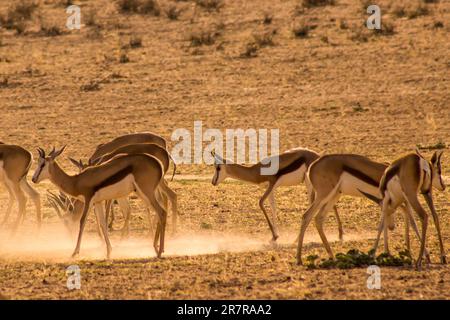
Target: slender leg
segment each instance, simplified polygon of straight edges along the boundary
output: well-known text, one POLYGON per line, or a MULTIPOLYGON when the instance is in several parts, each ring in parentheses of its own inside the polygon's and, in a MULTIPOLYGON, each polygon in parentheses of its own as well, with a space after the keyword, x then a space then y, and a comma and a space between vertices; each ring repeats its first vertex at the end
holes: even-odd
POLYGON ((111 230, 113 230, 113 228, 115 217, 114 204, 114 200, 109 200, 111 201, 110 204, 110 213, 111 219, 109 221, 108 228, 111 230))
POLYGON ((272 216, 272 221, 275 232, 278 234, 277 218, 277 214, 276 209, 277 211, 276 205, 274 193, 275 193, 275 189, 273 189, 271 193, 270 193, 268 197, 269 199, 269 203, 271 208, 272 216))
MULTIPOLYGON (((177 198, 178 198, 176 193, 168 186, 167 181, 163 180, 160 186, 167 196, 168 197, 172 207, 172 223, 173 225, 172 230, 172 234, 176 234, 177 226, 178 211, 177 198)), ((167 204, 164 209, 168 210, 167 204)))
POLYGON ((129 233, 129 224, 131 213, 131 208, 129 202, 127 197, 123 198, 117 199, 117 201, 122 212, 125 220, 124 225, 122 228, 121 233, 122 238, 127 237, 128 237, 129 233))
POLYGON ((147 213, 149 224, 149 235, 152 236, 153 236, 156 231, 154 228, 154 227, 157 222, 155 216, 155 221, 153 221, 153 215, 151 209, 150 211, 150 207, 147 207, 147 213))
POLYGON ((114 200, 108 200, 106 201, 105 202, 105 219, 108 225, 109 230, 113 231, 112 230, 113 228, 112 223, 110 226, 109 221, 110 220, 109 218, 111 213, 112 207, 112 201, 114 200))
MULTIPOLYGON (((413 210, 409 204, 408 202, 406 206, 409 214, 410 225, 412 226, 413 230, 417 237, 420 243, 422 242, 420 234, 414 219, 413 214, 412 215, 413 210)), ((427 263, 431 263, 430 255, 429 254, 426 248, 425 247, 424 252, 427 263)))
POLYGON ((375 255, 378 248, 379 242, 381 235, 382 230, 383 232, 384 226, 384 215, 382 211, 379 224, 377 230, 377 237, 374 245, 372 249, 372 250, 374 254, 375 255))
POLYGON ((300 265, 302 264, 302 250, 304 238, 305 233, 307 228, 313 217, 322 207, 326 205, 326 200, 328 200, 324 197, 316 197, 314 201, 306 211, 303 216, 302 219, 299 236, 298 237, 297 254, 296 256, 297 260, 297 264, 300 265))
POLYGON ((315 217, 315 224, 323 244, 328 254, 331 259, 334 259, 334 256, 332 250, 326 237, 325 233, 323 229, 323 222, 325 221, 327 214, 332 207, 334 207, 334 204, 339 196, 335 194, 335 197, 331 200, 324 206, 322 208, 319 212, 315 217))
POLYGON ((265 200, 269 195, 272 191, 274 184, 271 182, 270 181, 268 188, 260 199, 259 204, 260 207, 263 212, 268 224, 270 229, 272 233, 272 241, 275 242, 279 236, 268 215, 264 207, 264 202, 265 200))
POLYGON ((410 221, 409 214, 407 207, 402 205, 401 207, 404 214, 404 221, 405 231, 404 229, 405 235, 405 245, 408 252, 411 252, 410 239, 409 231, 410 225, 410 221))
POLYGON ((335 206, 334 204, 333 208, 336 220, 338 225, 339 239, 342 243, 343 241, 343 235, 344 233, 342 223, 340 219, 339 213, 338 212, 336 204, 335 206))
POLYGON ((428 222, 428 216, 426 212, 421 205, 417 197, 416 191, 410 190, 411 188, 407 185, 404 191, 405 191, 406 200, 408 201, 410 206, 415 210, 419 217, 422 223, 422 235, 421 240, 422 238, 419 255, 416 264, 416 269, 421 270, 422 263, 422 259, 424 254, 426 239, 426 234, 428 222))
POLYGON ((8 204, 5 216, 1 223, 2 225, 6 223, 9 218, 11 212, 14 204, 15 196, 9 184, 5 182, 4 185, 7 190, 9 194, 9 197, 8 204))
POLYGON ((434 204, 431 192, 424 194, 424 197, 430 210, 432 214, 438 237, 439 242, 441 259, 440 259, 442 264, 446 264, 446 258, 444 246, 441 234, 441 232, 439 220, 434 204))
POLYGON ((40 230, 42 221, 41 206, 40 195, 35 189, 31 187, 26 179, 27 178, 23 178, 20 183, 20 185, 22 189, 32 200, 34 204, 36 210, 36 214, 37 224, 38 230, 40 230))
POLYGON ((108 234, 108 229, 105 215, 104 211, 104 207, 102 203, 96 203, 95 206, 95 211, 97 216, 97 220, 99 223, 101 230, 102 231, 104 240, 106 244, 107 252, 107 259, 110 259, 111 249, 112 251, 111 246, 108 234))
POLYGON ((80 221, 80 224, 78 237, 76 247, 72 255, 72 257, 74 257, 78 255, 80 251, 81 241, 85 226, 87 216, 89 209, 91 205, 91 198, 86 198, 88 199, 85 199, 83 210, 80 221))
POLYGON ((13 236, 16 232, 19 226, 21 221, 23 221, 25 213, 26 204, 27 200, 18 182, 17 184, 13 184, 12 189, 18 202, 18 207, 19 209, 18 216, 15 223, 13 229, 12 234, 13 236))

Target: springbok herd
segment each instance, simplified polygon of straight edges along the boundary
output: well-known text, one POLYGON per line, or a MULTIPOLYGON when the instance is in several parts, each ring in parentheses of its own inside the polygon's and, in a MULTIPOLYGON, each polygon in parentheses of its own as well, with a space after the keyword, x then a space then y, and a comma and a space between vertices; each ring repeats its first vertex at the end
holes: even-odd
MULTIPOLYGON (((305 232, 313 217, 320 237, 330 258, 335 258, 323 229, 323 223, 329 211, 333 209, 338 223, 340 240, 343 240, 343 231, 336 204, 342 194, 367 198, 378 204, 382 211, 377 237, 374 247, 376 252, 382 230, 384 234, 384 250, 388 252, 388 229, 394 229, 393 215, 398 206, 403 210, 405 222, 405 247, 410 250, 409 228, 411 224, 420 242, 420 251, 415 265, 420 269, 424 255, 429 264, 430 258, 425 246, 428 221, 428 214, 419 202, 418 193, 423 195, 431 212, 439 239, 441 263, 447 263, 438 218, 433 202, 432 193, 433 187, 441 191, 445 189, 441 171, 442 150, 435 152, 429 162, 417 150, 400 158, 389 164, 375 162, 361 155, 349 154, 333 154, 320 156, 317 152, 302 148, 296 148, 270 158, 278 157, 279 169, 275 175, 261 175, 261 169, 269 162, 265 161, 249 166, 233 163, 213 153, 215 172, 211 183, 216 186, 228 177, 257 184, 269 183, 259 202, 272 234, 272 241, 276 241, 278 237, 276 206, 274 195, 276 188, 305 182, 310 205, 303 216, 298 240, 297 263, 302 265, 302 249, 305 232), (413 216, 413 210, 418 214, 422 228, 420 234, 413 216), (271 209, 270 218, 263 204, 268 197, 271 209)), ((108 234, 108 222, 114 218, 112 207, 117 202, 125 218, 122 235, 128 234, 130 213, 128 197, 133 191, 146 203, 150 225, 155 225, 153 247, 159 258, 164 251, 164 244, 167 214, 170 201, 173 217, 173 231, 176 231, 177 209, 177 196, 164 178, 173 160, 167 150, 167 144, 165 138, 153 133, 135 133, 121 136, 98 146, 86 164, 79 160, 69 159, 79 170, 79 174, 69 175, 61 168, 56 159, 64 151, 64 147, 58 150, 53 149, 48 154, 42 149, 38 148, 39 160, 31 181, 37 184, 48 178, 60 190, 59 194, 49 192, 47 198, 71 234, 79 223, 77 244, 72 256, 76 256, 80 250, 81 241, 89 209, 94 205, 99 235, 105 240, 108 259, 111 253, 111 246, 108 234), (154 222, 149 207, 157 213, 154 222)), ((13 206, 13 200, 17 198, 19 213, 13 227, 13 234, 24 219, 27 195, 34 201, 39 229, 41 225, 40 194, 30 186, 26 178, 32 163, 32 154, 18 145, 0 144, 0 177, 9 193, 9 202, 2 224, 7 222, 13 206)), ((172 179, 175 172, 174 164, 172 179)))

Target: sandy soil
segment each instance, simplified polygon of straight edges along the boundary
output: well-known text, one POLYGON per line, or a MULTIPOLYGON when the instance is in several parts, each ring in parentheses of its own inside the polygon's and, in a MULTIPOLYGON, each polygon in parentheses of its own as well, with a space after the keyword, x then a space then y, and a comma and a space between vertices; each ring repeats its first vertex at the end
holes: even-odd
MULTIPOLYGON (((169 139, 176 128, 193 129, 193 121, 202 120, 205 128, 280 128, 280 150, 301 146, 324 152, 349 152, 363 154, 379 161, 390 161, 419 145, 432 146, 440 142, 450 144, 449 24, 450 4, 446 1, 426 5, 430 13, 416 18, 398 17, 393 14, 393 1, 380 1, 384 21, 390 21, 396 30, 393 35, 373 35, 361 26, 366 16, 359 0, 338 0, 336 5, 312 8, 296 14, 299 1, 225 1, 219 12, 195 9, 192 1, 161 1, 161 16, 119 13, 114 1, 77 1, 83 13, 94 9, 96 26, 83 26, 80 31, 69 31, 63 27, 67 16, 60 1, 42 1, 32 20, 26 22, 26 33, 18 36, 15 31, 0 29, 0 141, 19 144, 34 152, 35 148, 68 145, 67 153, 60 159, 63 168, 75 172, 65 157, 87 158, 98 144, 123 133, 142 131, 156 131, 169 139), (273 44, 259 48, 255 58, 241 58, 252 38, 274 30, 273 44), (220 33, 212 45, 192 46, 190 39, 193 33, 212 29, 220 33), (316 26, 306 38, 295 38, 292 27, 303 21, 316 26), (39 31, 42 24, 58 26, 64 33, 58 36, 48 36, 39 31), (183 10, 177 20, 170 20, 164 11, 174 5, 183 10), (126 48, 131 38, 141 38, 142 47, 126 48), (266 12, 274 15, 271 24, 262 23, 266 12), (119 63, 122 53, 128 55, 129 63, 119 63)), ((39 235, 34 232, 34 208, 28 204, 26 222, 15 239, 9 236, 10 223, 0 229, 0 297, 15 299, 117 298, 121 299, 200 298, 339 299, 449 299, 449 267, 439 264, 437 236, 431 223, 427 241, 433 264, 420 273, 408 268, 381 268, 382 286, 380 290, 368 290, 366 269, 338 270, 310 270, 295 265, 295 247, 293 243, 307 202, 304 186, 283 188, 277 193, 281 234, 280 247, 269 246, 270 233, 257 204, 264 188, 231 181, 214 188, 209 182, 213 169, 205 165, 179 165, 176 172, 183 176, 170 183, 179 196, 181 231, 167 240, 167 252, 163 259, 155 259, 147 234, 148 225, 142 204, 134 198, 130 239, 121 239, 118 231, 112 232, 113 260, 104 261, 104 249, 95 232, 94 220, 91 216, 80 259, 68 259, 75 243, 65 233, 55 214, 44 199, 44 226, 39 235), (66 269, 71 264, 81 266, 82 290, 68 291, 66 269)), ((366 201, 344 197, 338 204, 346 235, 344 243, 337 242, 335 218, 330 215, 326 228, 336 253, 353 248, 368 250, 372 244, 380 210, 366 201)), ((447 191, 434 194, 446 247, 450 242, 450 195, 447 191)), ((312 225, 308 232, 306 255, 315 253, 327 257, 312 225)), ((390 244, 394 251, 403 250, 402 221, 400 216, 390 244)), ((0 217, 7 208, 7 194, 0 192, 0 217)), ((443 154, 443 174, 450 177, 449 155, 443 154)), ((42 183, 37 188, 44 196, 47 189, 55 189, 50 183, 42 183)), ((9 2, 1 1, 0 15, 7 11, 9 2)), ((417 240, 413 238, 413 251, 417 253, 417 240)), ((120 229, 122 219, 117 219, 115 229, 120 229)))

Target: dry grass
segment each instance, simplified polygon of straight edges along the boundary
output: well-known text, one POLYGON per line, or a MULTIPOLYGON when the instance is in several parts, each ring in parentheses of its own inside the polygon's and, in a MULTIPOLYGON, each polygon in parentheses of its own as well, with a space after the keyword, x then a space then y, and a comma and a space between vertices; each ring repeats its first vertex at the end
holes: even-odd
MULTIPOLYGON (((86 159, 98 144, 128 132, 155 131, 167 138, 171 151, 176 142, 170 139, 174 129, 183 128, 193 132, 193 120, 203 120, 203 129, 252 128, 280 129, 280 151, 302 146, 326 153, 358 153, 379 161, 390 161, 420 145, 429 159, 433 148, 445 146, 442 169, 445 177, 450 177, 449 155, 450 117, 448 110, 448 25, 450 18, 450 3, 428 4, 429 14, 410 19, 396 19, 386 1, 380 1, 383 12, 382 25, 393 18, 394 36, 379 36, 364 26, 367 15, 359 0, 340 0, 334 5, 305 8, 299 17, 294 11, 300 0, 270 1, 227 1, 219 11, 193 7, 193 1, 175 4, 186 10, 175 21, 146 14, 119 11, 117 1, 103 0, 82 0, 83 13, 92 8, 98 10, 95 22, 101 26, 102 41, 87 37, 98 27, 83 28, 59 37, 38 37, 37 11, 63 29, 64 6, 40 0, 40 6, 25 23, 25 37, 10 30, 0 29, 4 45, 0 47, 0 103, 2 107, 0 141, 22 145, 34 153, 36 146, 68 145, 66 155, 59 160, 63 167, 74 172, 66 156, 86 159), (292 33, 293 22, 302 19, 318 27, 299 41, 292 33), (277 29, 271 45, 261 49, 252 34, 277 29), (213 36, 198 37, 210 45, 191 46, 190 30, 205 30, 213 36), (142 39, 142 47, 121 49, 134 34, 142 39), (275 14, 271 24, 262 23, 266 11, 275 14), (367 41, 349 40, 356 31, 367 41)), ((132 198, 131 239, 122 241, 117 231, 112 232, 113 260, 106 262, 96 233, 94 214, 90 214, 80 260, 75 261, 82 268, 82 290, 66 290, 66 267, 74 262, 68 258, 74 245, 70 241, 60 252, 52 250, 59 242, 54 233, 41 232, 41 237, 25 232, 35 225, 33 206, 28 206, 22 233, 31 242, 34 258, 24 254, 28 247, 8 239, 0 227, 0 296, 14 299, 106 299, 246 298, 263 299, 449 299, 450 265, 439 265, 439 247, 433 223, 429 224, 427 243, 433 264, 421 273, 409 268, 382 268, 382 290, 368 290, 366 269, 335 270, 310 270, 295 264, 295 240, 301 218, 309 204, 304 186, 280 187, 276 194, 281 239, 279 248, 269 247, 270 231, 257 202, 265 188, 230 180, 216 187, 211 186, 212 167, 204 164, 195 165, 179 164, 175 181, 169 183, 179 196, 179 238, 168 235, 164 259, 155 259, 147 236, 148 226, 145 208, 140 201, 132 198)), ((337 241, 336 222, 332 214, 326 219, 325 230, 334 252, 344 252, 353 248, 366 252, 371 247, 380 213, 379 208, 364 199, 342 197, 338 204, 345 233, 343 243, 337 241)), ((434 193, 445 245, 448 251, 450 230, 450 210, 447 191, 434 193)), ((313 222, 307 230, 305 254, 327 258, 313 222)), ((389 240, 393 254, 404 249, 403 221, 399 211, 389 240)), ((59 225, 56 215, 43 201, 44 228, 59 225)), ((5 213, 8 203, 7 191, 0 191, 0 220, 5 213)), ((12 2, 0 1, 0 13, 5 18, 12 2)), ((36 186, 41 194, 56 188, 48 182, 36 186)), ((413 256, 417 255, 418 241, 412 236, 413 256)), ((159 1, 163 9, 175 1, 159 1)), ((119 214, 115 230, 123 225, 119 214)))

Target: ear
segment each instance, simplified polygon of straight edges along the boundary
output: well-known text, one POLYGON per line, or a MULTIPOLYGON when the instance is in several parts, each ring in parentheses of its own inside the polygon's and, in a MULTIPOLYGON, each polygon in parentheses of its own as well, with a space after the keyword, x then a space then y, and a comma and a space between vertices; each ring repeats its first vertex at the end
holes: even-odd
POLYGON ((214 158, 215 156, 215 151, 213 151, 215 150, 211 151, 211 154, 214 158))
POLYGON ((437 160, 438 162, 438 153, 436 150, 433 154, 432 159, 431 157, 431 162, 433 165, 436 164, 437 160))
POLYGON ((79 162, 76 160, 70 157, 68 157, 68 158, 72 164, 78 168, 78 169, 82 169, 82 167, 81 167, 79 162))
POLYGON ((418 147, 416 145, 415 151, 417 155, 423 158, 425 157, 420 153, 420 152, 418 147))
POLYGON ((54 159, 60 155, 62 154, 66 147, 66 145, 64 146, 59 150, 54 152, 52 156, 53 160, 54 159))
POLYGON ((441 150, 438 155, 438 163, 441 159, 442 155, 444 151, 445 150, 441 150))

